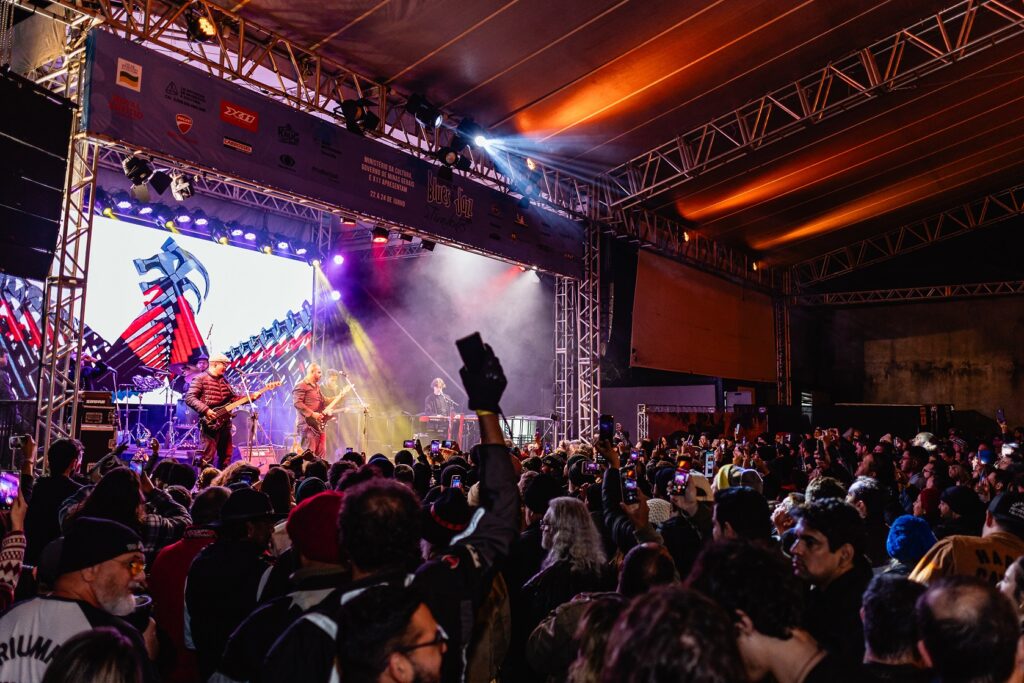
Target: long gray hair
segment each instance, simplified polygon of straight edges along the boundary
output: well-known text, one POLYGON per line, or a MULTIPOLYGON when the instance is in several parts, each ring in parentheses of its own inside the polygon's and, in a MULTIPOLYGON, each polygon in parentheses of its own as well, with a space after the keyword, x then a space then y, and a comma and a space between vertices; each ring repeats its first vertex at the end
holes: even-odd
POLYGON ((568 497, 559 497, 551 500, 542 522, 542 546, 549 551, 541 567, 545 569, 559 561, 569 561, 573 570, 591 572, 597 572, 607 560, 598 531, 585 504, 576 498, 568 497))

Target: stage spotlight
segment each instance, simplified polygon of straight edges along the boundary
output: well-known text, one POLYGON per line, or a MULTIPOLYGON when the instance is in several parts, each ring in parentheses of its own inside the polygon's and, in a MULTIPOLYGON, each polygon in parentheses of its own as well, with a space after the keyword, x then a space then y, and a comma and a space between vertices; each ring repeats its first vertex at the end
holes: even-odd
POLYGON ((265 231, 258 235, 257 240, 257 247, 262 253, 269 254, 273 253, 274 246, 274 242, 270 235, 265 231))
POLYGON ((303 256, 308 253, 308 249, 306 245, 301 245, 295 249, 295 254, 299 256, 303 256))
POLYGON ((288 241, 282 238, 277 243, 277 248, 280 250, 285 251, 289 249, 290 245, 288 241))
POLYGON ((112 199, 116 208, 117 208, 123 211, 132 208, 133 202, 127 192, 122 191, 114 194, 112 199))
POLYGON ((131 156, 122 160, 122 168, 125 175, 131 182, 133 186, 141 186, 146 184, 150 179, 153 174, 153 168, 149 163, 140 157, 135 156, 131 156))
POLYGON ((443 121, 443 116, 438 108, 432 106, 421 94, 413 94, 408 101, 406 105, 406 110, 413 115, 416 120, 427 129, 432 129, 441 125, 443 121))
POLYGON ((251 231, 246 231, 244 234, 244 238, 249 241, 253 241, 257 238, 255 232, 251 231))
POLYGON ((751 266, 752 270, 756 272, 759 268, 759 264, 757 260, 753 261, 752 260, 751 266))
POLYGON ((205 227, 210 224, 210 220, 203 211, 199 210, 192 213, 193 222, 196 226, 201 227, 205 227))
POLYGON ((138 213, 140 215, 150 215, 153 211, 153 207, 147 205, 139 208, 138 213))
POLYGON ((172 183, 172 177, 165 172, 161 171, 154 172, 149 180, 150 186, 157 191, 158 194, 162 195, 172 183))
POLYGON ((385 226, 375 226, 372 230, 372 242, 376 244, 383 244, 388 243, 390 231, 385 226))
POLYGON ((403 233, 402 232, 399 236, 402 241, 408 242, 412 242, 414 238, 411 234, 403 233))
POLYGON ((332 301, 340 301, 341 297, 341 293, 337 290, 332 290, 330 293, 330 297, 332 301))
POLYGON ((306 259, 306 263, 311 266, 318 267, 322 264, 319 258, 315 256, 308 256, 306 259))
POLYGON ((519 269, 521 272, 525 272, 527 271, 527 267, 525 265, 521 265, 520 264, 519 269))
POLYGON ((336 254, 332 257, 332 261, 334 265, 339 266, 344 263, 344 256, 340 254, 336 254))
POLYGON ((209 42, 217 36, 218 28, 215 22, 209 17, 199 11, 188 11, 185 16, 186 26, 186 32, 189 39, 194 42, 209 42))
POLYGON ((245 230, 237 225, 231 228, 230 232, 231 236, 236 237, 240 237, 245 234, 245 230))
POLYGON ((192 181, 186 176, 182 174, 176 174, 172 176, 171 185, 172 196, 178 201, 185 201, 194 195, 194 187, 192 181))
POLYGON ((537 165, 535 161, 531 158, 527 157, 525 161, 526 161, 526 165, 529 170, 533 171, 537 170, 537 165))
POLYGON ((212 232, 212 236, 214 240, 220 244, 225 245, 229 244, 230 239, 227 231, 222 227, 216 227, 212 232))
POLYGON ((363 135, 367 130, 372 131, 381 123, 378 116, 369 111, 368 107, 375 105, 371 100, 364 98, 354 100, 344 100, 340 106, 341 113, 345 120, 346 128, 357 135, 363 135))
POLYGON ((684 242, 689 242, 690 240, 690 236, 688 232, 684 230, 683 234, 683 238, 684 242))
POLYGON ((432 252, 436 246, 435 242, 428 240, 422 240, 421 244, 421 248, 426 251, 432 252))
POLYGON ((192 219, 188 213, 184 212, 179 212, 175 218, 175 222, 183 224, 190 223, 192 219))
POLYGON ((108 206, 102 207, 101 214, 104 216, 110 218, 116 218, 112 207, 108 206))
POLYGON ((489 142, 484 129, 471 118, 466 118, 457 126, 455 135, 452 141, 452 146, 457 151, 461 151, 462 148, 475 146, 479 148, 488 146, 489 142))
POLYGON ((466 157, 462 155, 452 147, 442 147, 436 154, 438 159, 442 162, 443 166, 438 172, 438 176, 442 179, 450 182, 453 178, 453 168, 465 171, 471 170, 472 162, 466 157))
POLYGON ((348 227, 353 227, 357 225, 356 219, 349 217, 342 217, 340 221, 340 225, 348 227))

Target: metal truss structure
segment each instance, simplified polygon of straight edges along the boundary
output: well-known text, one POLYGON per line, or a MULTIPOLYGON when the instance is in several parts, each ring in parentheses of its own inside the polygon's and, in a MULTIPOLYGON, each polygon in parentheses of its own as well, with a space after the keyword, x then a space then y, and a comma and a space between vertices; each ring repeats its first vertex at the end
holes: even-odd
POLYGON ((817 283, 845 275, 857 270, 934 244, 1024 214, 1024 183, 1014 187, 979 198, 913 223, 901 226, 884 234, 859 241, 794 265, 792 271, 797 288, 802 289, 817 283))
POLYGON ((554 326, 555 332, 554 364, 554 414, 555 442, 573 438, 577 433, 577 407, 574 400, 577 374, 576 351, 576 311, 578 303, 578 281, 562 276, 555 276, 554 326))
MULTIPOLYGON (((69 152, 60 232, 53 265, 44 286, 39 386, 37 406, 36 442, 46 453, 53 439, 70 436, 75 427, 79 394, 80 364, 72 361, 82 352, 85 327, 84 319, 93 218, 93 199, 96 189, 96 175, 99 151, 96 145, 81 133, 81 97, 78 97, 69 152)), ((80 95, 82 89, 76 86, 83 76, 85 64, 84 53, 67 63, 66 82, 75 86, 73 93, 80 95)))
POLYGON ((601 350, 600 319, 601 313, 600 298, 601 288, 600 275, 601 231, 592 223, 587 223, 587 241, 584 252, 584 278, 578 282, 578 302, 576 310, 576 350, 577 389, 576 398, 578 435, 589 440, 594 438, 598 431, 600 408, 600 366, 601 350))
POLYGON ((610 203, 613 208, 627 208, 690 181, 701 174, 724 165, 808 127, 875 99, 880 93, 910 86, 921 78, 1011 38, 1024 34, 1024 11, 1012 8, 1007 0, 965 0, 829 64, 808 75, 695 128, 608 172, 605 177, 619 195, 610 203))
POLYGON ((773 301, 773 308, 775 343, 777 388, 777 401, 779 405, 787 406, 792 404, 792 371, 790 303, 785 297, 776 297, 773 301))
POLYGON ((835 306, 903 302, 932 301, 1024 294, 1024 280, 994 282, 927 286, 916 287, 828 293, 798 293, 792 297, 791 304, 799 306, 835 306))
MULTIPOLYGON (((319 267, 312 268, 311 305, 312 309, 310 351, 313 358, 322 358, 325 345, 326 328, 324 311, 330 304, 329 292, 330 286, 322 276, 319 267)), ((321 264, 325 263, 330 251, 332 234, 334 226, 335 218, 330 212, 321 212, 318 219, 313 237, 315 255, 321 264)))
POLYGON ((649 417, 647 411, 647 406, 644 404, 637 404, 637 441, 639 442, 650 438, 649 435, 649 417))

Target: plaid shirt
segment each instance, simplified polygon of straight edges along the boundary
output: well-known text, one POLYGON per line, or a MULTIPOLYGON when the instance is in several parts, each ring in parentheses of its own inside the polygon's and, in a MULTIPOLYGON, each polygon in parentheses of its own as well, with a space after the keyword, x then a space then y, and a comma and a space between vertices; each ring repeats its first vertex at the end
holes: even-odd
MULTIPOLYGON (((188 510, 176 502, 163 490, 153 489, 146 497, 145 512, 140 524, 140 534, 147 565, 153 560, 160 549, 182 538, 187 527, 191 525, 191 518, 188 510)), ((66 517, 86 499, 93 489, 93 486, 86 486, 64 501, 59 515, 63 529, 66 517)))

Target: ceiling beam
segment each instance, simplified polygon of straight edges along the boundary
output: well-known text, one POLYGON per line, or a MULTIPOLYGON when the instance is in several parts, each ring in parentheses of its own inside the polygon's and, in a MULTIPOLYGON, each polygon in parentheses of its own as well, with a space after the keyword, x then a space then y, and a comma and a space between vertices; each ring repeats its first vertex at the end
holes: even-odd
POLYGON ((699 126, 605 173, 604 177, 615 190, 614 208, 628 208, 691 181, 712 169, 724 166, 772 143, 873 100, 883 93, 909 86, 921 78, 1007 40, 1024 34, 1024 9, 1019 0, 965 0, 833 62, 805 76, 699 126))
POLYGON ((936 301, 1024 294, 1024 280, 933 286, 827 293, 801 293, 791 297, 791 304, 797 306, 837 306, 926 301, 936 301))
POLYGON ((861 240, 792 265, 792 281, 799 290, 822 282, 846 275, 864 268, 1006 220, 1024 214, 1024 183, 1008 189, 989 194, 918 221, 901 226, 880 235, 861 240))

